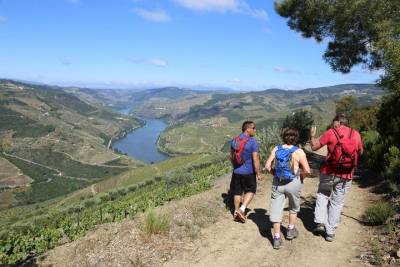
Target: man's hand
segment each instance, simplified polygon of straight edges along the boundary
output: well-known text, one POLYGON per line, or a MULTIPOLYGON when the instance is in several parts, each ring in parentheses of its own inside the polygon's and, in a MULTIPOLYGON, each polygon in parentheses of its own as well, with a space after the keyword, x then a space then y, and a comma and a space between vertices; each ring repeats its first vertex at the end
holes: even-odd
POLYGON ((256 173, 256 177, 258 181, 262 181, 264 177, 263 178, 263 174, 258 173, 257 175, 256 173))

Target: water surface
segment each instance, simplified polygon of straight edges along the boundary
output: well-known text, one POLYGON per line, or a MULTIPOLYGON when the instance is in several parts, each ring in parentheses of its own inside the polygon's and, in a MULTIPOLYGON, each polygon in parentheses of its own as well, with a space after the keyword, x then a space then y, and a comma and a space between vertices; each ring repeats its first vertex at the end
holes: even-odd
POLYGON ((169 158, 169 156, 162 153, 157 150, 156 142, 160 134, 164 131, 167 126, 168 125, 161 120, 157 119, 147 119, 144 126, 133 131, 128 134, 123 138, 115 142, 112 147, 117 149, 122 152, 127 154, 129 156, 147 163, 153 163, 165 160, 169 158))

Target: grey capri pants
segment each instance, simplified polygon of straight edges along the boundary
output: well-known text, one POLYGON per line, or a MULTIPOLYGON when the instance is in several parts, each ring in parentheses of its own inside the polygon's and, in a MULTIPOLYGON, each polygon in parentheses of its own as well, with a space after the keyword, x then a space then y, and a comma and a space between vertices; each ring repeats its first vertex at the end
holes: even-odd
POLYGON ((281 182, 276 178, 273 179, 271 197, 270 221, 273 223, 280 223, 282 220, 283 210, 284 208, 285 198, 288 197, 289 203, 289 213, 293 214, 297 214, 300 210, 300 199, 301 189, 303 188, 303 184, 300 178, 297 175, 292 181, 288 182, 281 182))

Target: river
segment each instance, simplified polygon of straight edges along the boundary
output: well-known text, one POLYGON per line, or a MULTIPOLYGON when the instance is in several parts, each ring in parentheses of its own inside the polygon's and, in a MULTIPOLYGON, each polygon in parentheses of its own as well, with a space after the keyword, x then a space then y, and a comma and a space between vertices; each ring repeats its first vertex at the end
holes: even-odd
MULTIPOLYGON (((157 119, 146 119, 146 124, 142 127, 135 130, 129 133, 124 137, 113 143, 112 147, 117 149, 122 152, 127 154, 129 156, 147 163, 152 163, 159 162, 165 160, 169 158, 169 156, 158 151, 156 144, 156 142, 159 136, 165 129, 168 125, 161 120, 157 119)), ((129 112, 129 109, 119 110, 119 112, 126 114, 129 112)))

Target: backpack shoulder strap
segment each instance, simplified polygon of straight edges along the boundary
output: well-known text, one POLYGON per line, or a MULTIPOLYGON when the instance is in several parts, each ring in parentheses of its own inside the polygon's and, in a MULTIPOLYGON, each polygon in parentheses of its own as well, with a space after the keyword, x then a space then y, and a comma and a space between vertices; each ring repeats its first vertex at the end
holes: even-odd
POLYGON ((244 137, 243 140, 244 138, 243 143, 243 150, 244 148, 249 141, 250 141, 250 137, 244 137))
POLYGON ((334 128, 332 128, 332 130, 334 134, 337 139, 338 143, 341 138, 339 132, 334 128))
POLYGON ((293 153, 299 149, 297 146, 293 146, 290 150, 291 153, 293 153))
POLYGON ((349 139, 351 139, 353 132, 353 128, 349 128, 352 130, 350 130, 349 139))

